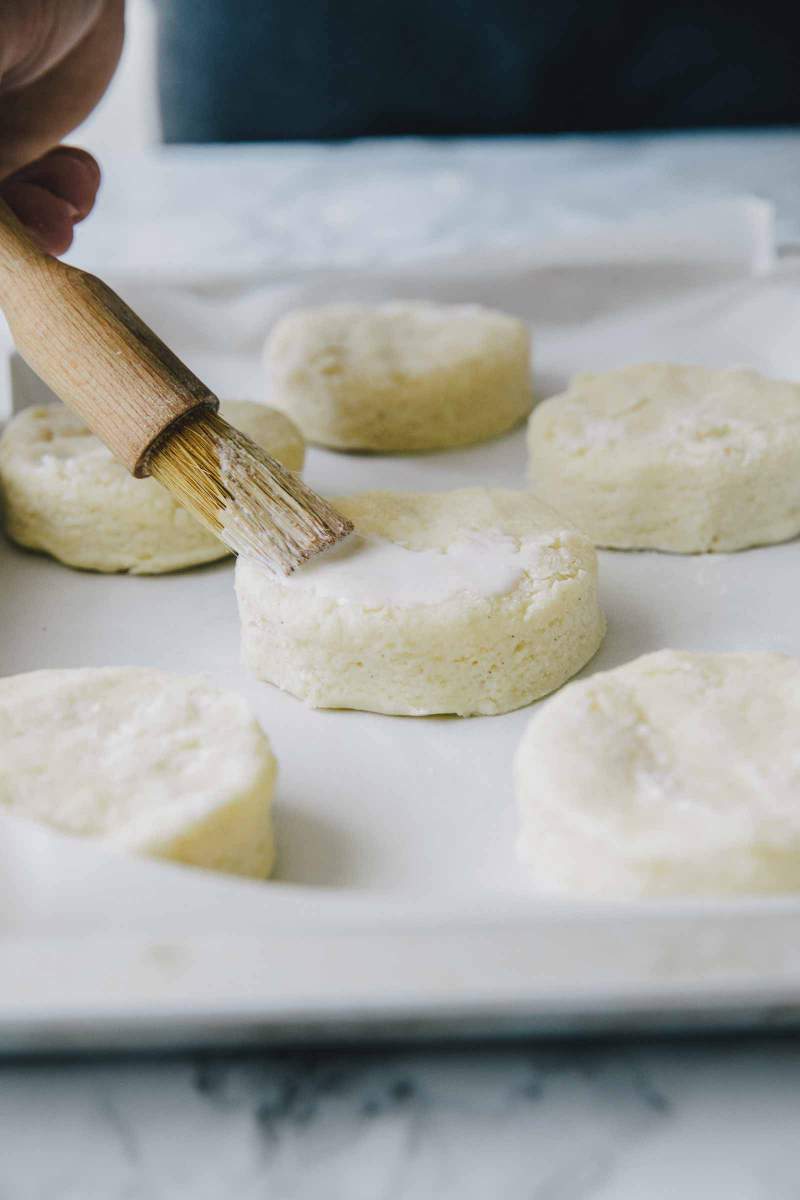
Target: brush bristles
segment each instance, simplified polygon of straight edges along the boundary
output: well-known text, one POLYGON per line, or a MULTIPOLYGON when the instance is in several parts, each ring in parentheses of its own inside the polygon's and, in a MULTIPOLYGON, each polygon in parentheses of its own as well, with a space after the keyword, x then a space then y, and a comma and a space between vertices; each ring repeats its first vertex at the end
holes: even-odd
POLYGON ((154 452, 148 464, 150 472, 175 498, 233 551, 256 559, 272 571, 286 575, 317 553, 332 546, 352 532, 351 523, 289 471, 213 411, 205 410, 176 428, 154 452))

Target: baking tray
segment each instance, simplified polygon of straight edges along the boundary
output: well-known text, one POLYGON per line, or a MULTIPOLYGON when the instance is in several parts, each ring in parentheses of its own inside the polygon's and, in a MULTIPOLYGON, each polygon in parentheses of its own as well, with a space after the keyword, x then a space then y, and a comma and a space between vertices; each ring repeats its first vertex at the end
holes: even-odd
MULTIPOLYGON (((541 705, 495 718, 396 718, 353 712, 318 712, 247 675, 240 665, 232 562, 154 578, 84 574, 0 541, 0 669, 5 674, 40 668, 136 664, 207 675, 247 696, 272 741, 281 766, 275 814, 280 857, 274 880, 261 884, 123 856, 0 813, 0 1048, 9 1052, 328 1039, 555 1033, 800 1023, 800 897, 612 904, 543 901, 533 893, 515 857, 511 759, 524 727, 541 705)), ((535 321, 539 390, 553 391, 573 368, 659 356, 711 362, 748 361, 776 374, 800 376, 793 345, 776 312, 796 331, 800 273, 790 267, 759 275, 740 267, 707 286, 687 272, 636 271, 621 284, 619 263, 591 270, 592 285, 626 299, 587 317, 585 287, 579 316, 547 315, 541 272, 548 273, 551 301, 576 289, 575 271, 506 262, 468 272, 410 270, 406 275, 317 278, 258 291, 259 319, 306 297, 415 294, 492 302, 535 321)), ((800 655, 800 546, 791 543, 732 555, 686 557, 646 553, 600 553, 601 595, 610 622, 606 642, 584 673, 608 669, 655 648, 778 650, 800 655)), ((306 476, 331 493, 379 486, 419 489, 524 482, 524 433, 519 430, 490 444, 452 453, 389 458, 310 451, 306 476)), ((175 346, 224 394, 255 395, 260 384, 255 342, 234 346, 228 357, 189 336, 223 301, 199 291, 155 293, 129 280, 123 290, 162 329, 171 312, 175 346)), ((12 364, 14 405, 42 400, 41 385, 18 360, 12 364)))

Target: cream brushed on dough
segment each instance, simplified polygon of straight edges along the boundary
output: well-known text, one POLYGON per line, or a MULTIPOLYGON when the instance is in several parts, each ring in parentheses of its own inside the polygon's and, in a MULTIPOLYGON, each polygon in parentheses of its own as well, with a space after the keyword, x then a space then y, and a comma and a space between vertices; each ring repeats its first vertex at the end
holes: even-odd
POLYGON ((597 564, 594 549, 585 537, 528 492, 477 488, 430 494, 375 492, 337 499, 337 507, 356 524, 355 541, 287 579, 276 579, 245 558, 237 562, 236 583, 245 663, 253 673, 318 707, 347 707, 394 714, 494 714, 517 708, 556 688, 583 666, 598 648, 606 626, 597 600, 597 564))

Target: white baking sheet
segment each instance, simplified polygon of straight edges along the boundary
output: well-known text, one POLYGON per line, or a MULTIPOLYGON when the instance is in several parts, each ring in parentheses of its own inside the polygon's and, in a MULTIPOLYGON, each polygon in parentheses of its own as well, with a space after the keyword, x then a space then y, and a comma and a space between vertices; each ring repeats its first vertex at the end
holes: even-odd
MULTIPOLYGON (((157 578, 104 577, 76 571, 0 543, 0 671, 5 674, 46 667, 139 663, 208 676, 247 695, 273 742, 281 767, 276 816, 280 858, 275 880, 261 885, 123 857, 0 814, 0 1046, 31 1047, 342 1033, 368 1034, 436 1029, 585 1029, 611 1025, 794 1018, 800 988, 800 899, 614 906, 543 902, 532 893, 512 851, 516 826, 509 768, 515 745, 538 706, 501 717, 402 719, 350 712, 318 712, 247 676, 238 664, 238 631, 231 562, 157 578)), ((772 374, 800 379, 800 268, 770 262, 770 211, 756 201, 711 206, 611 232, 604 242, 581 239, 476 262, 415 263, 389 272, 327 272, 237 284, 217 279, 154 288, 130 278, 119 289, 222 395, 258 397, 262 391, 258 353, 266 325, 287 306, 336 297, 422 296, 493 303, 533 322, 538 394, 559 389, 574 370, 658 358, 719 364, 748 363, 772 374)), ((726 556, 601 553, 602 598, 609 620, 609 636, 587 671, 603 670, 658 647, 800 651, 798 543, 726 556)), ((486 446, 436 455, 380 457, 310 452, 307 477, 332 492, 377 487, 436 489, 477 483, 524 486, 524 434, 520 430, 486 446)), ((16 405, 37 399, 37 383, 18 362, 14 371, 16 405)))

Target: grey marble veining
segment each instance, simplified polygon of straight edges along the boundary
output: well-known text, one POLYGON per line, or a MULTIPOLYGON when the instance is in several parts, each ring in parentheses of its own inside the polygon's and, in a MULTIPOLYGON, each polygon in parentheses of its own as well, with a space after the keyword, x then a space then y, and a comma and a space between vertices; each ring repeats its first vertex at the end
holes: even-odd
POLYGON ((17 1200, 213 1200, 219 1197, 280 1200, 482 1200, 493 1196, 544 1200, 791 1200, 800 1194, 800 1155, 795 1134, 800 1116, 800 1044, 795 1041, 722 1041, 703 1044, 689 1042, 531 1045, 369 1053, 312 1052, 81 1065, 8 1065, 0 1070, 0 1196, 17 1200))

